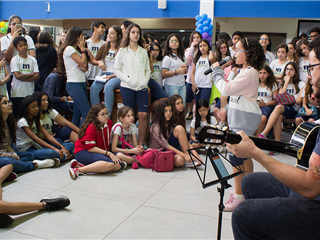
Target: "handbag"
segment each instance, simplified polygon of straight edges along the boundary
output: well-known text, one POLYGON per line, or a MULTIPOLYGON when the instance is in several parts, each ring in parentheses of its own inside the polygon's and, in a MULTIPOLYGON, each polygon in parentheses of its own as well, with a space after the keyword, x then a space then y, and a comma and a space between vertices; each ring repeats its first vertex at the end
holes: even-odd
POLYGON ((157 172, 169 172, 174 170, 174 158, 175 152, 171 150, 167 150, 163 148, 159 150, 158 150, 154 158, 153 164, 151 166, 152 170, 156 171, 157 172))
POLYGON ((300 108, 298 112, 298 115, 301 116, 317 116, 318 114, 318 109, 314 106, 309 109, 311 110, 314 112, 310 115, 307 115, 306 112, 305 108, 303 107, 300 108))
POLYGON ((277 105, 293 105, 295 102, 295 98, 294 96, 287 93, 288 92, 283 92, 285 93, 276 94, 274 98, 275 101, 277 105))

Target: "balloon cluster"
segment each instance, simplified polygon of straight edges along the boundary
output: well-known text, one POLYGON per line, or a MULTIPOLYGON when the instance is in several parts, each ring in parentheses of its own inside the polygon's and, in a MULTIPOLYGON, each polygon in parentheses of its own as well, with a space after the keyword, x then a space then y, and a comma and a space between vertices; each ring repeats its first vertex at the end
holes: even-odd
POLYGON ((5 22, 3 21, 1 22, 0 23, 0 32, 4 34, 7 32, 7 27, 8 29, 9 22, 5 22))
POLYGON ((211 24, 212 20, 212 19, 207 17, 209 16, 205 13, 200 16, 201 15, 198 15, 195 17, 196 21, 197 21, 195 25, 196 25, 196 29, 195 30, 199 32, 202 36, 203 39, 207 39, 211 44, 211 37, 213 33, 213 25, 211 24))

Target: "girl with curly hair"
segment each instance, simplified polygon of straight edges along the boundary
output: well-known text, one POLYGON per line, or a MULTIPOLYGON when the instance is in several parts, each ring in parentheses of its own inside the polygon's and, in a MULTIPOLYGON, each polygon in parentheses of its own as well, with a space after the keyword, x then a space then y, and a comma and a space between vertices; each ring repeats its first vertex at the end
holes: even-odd
MULTIPOLYGON (((232 81, 226 82, 224 76, 224 72, 217 62, 212 65, 213 70, 212 75, 214 82, 216 86, 223 96, 230 96, 229 106, 227 114, 229 126, 234 132, 244 131, 247 135, 252 136, 259 126, 261 119, 261 111, 257 102, 259 83, 259 71, 262 67, 265 61, 265 55, 262 47, 257 40, 247 37, 238 41, 235 48, 235 52, 236 64, 243 66, 240 72, 232 81)), ((241 180, 244 174, 235 177, 235 192, 230 192, 230 199, 226 202, 224 211, 232 211, 238 204, 244 200, 241 188, 241 180)), ((234 166, 237 166, 247 173, 253 172, 253 164, 251 159, 238 158, 230 152, 229 159, 234 166)), ((233 171, 238 172, 237 168, 233 167, 233 171)))
POLYGON ((75 144, 75 156, 76 160, 71 160, 69 171, 71 178, 74 180, 80 175, 87 173, 102 173, 118 171, 120 169, 124 169, 127 165, 123 162, 110 151, 111 135, 112 121, 108 117, 109 113, 104 104, 95 104, 90 110, 79 131, 79 138, 75 144))

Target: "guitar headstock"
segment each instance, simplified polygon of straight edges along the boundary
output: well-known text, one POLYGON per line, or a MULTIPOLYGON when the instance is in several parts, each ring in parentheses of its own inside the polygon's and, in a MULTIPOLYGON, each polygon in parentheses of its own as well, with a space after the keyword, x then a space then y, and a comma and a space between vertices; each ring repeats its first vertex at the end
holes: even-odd
POLYGON ((228 130, 228 127, 224 126, 223 127, 219 125, 213 125, 207 124, 206 126, 202 126, 197 128, 195 131, 195 138, 202 144, 208 144, 212 146, 212 145, 219 146, 224 145, 228 130))

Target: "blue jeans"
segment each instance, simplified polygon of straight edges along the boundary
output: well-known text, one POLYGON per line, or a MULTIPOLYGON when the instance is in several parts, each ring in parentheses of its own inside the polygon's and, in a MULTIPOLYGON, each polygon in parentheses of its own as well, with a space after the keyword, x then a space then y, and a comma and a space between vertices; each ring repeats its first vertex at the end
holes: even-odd
POLYGON ((74 101, 74 108, 72 122, 73 123, 77 126, 81 126, 85 119, 90 109, 90 106, 87 95, 87 87, 86 82, 75 83, 73 82, 67 82, 66 87, 68 93, 72 98, 74 101), (80 123, 80 120, 81 116, 82 118, 80 123))
POLYGON ((199 93, 198 94, 194 94, 195 103, 197 103, 198 100, 203 99, 207 100, 209 103, 210 95, 211 97, 211 92, 212 88, 197 88, 199 89, 199 93))
POLYGON ((180 86, 176 86, 170 85, 165 84, 164 89, 165 87, 165 91, 167 94, 169 99, 172 95, 177 94, 179 94, 182 98, 185 105, 186 102, 186 86, 184 85, 180 86))
MULTIPOLYGON (((92 106, 98 103, 100 103, 100 98, 99 94, 104 88, 104 99, 105 105, 110 113, 110 117, 111 115, 114 102, 114 90, 120 88, 120 79, 116 78, 112 78, 107 83, 97 82, 99 81, 94 81, 90 89, 90 98, 91 104, 92 106)), ((108 72, 102 74, 111 75, 114 73, 108 72)))
MULTIPOLYGON (((29 147, 31 148, 27 149, 27 152, 32 152, 34 156, 36 160, 37 159, 41 160, 49 158, 49 159, 56 158, 60 159, 60 161, 66 161, 67 156, 65 154, 64 156, 61 160, 60 157, 59 153, 52 149, 47 148, 43 147, 43 149, 37 149, 33 147, 29 147)), ((68 151, 70 151, 70 146, 65 146, 68 151)), ((68 144, 73 146, 73 144, 72 143, 68 144)))
POLYGON ((32 153, 28 152, 17 152, 18 157, 19 155, 20 161, 17 160, 13 158, 7 157, 2 157, 1 160, 6 160, 10 161, 13 166, 13 172, 19 173, 22 172, 31 171, 35 169, 35 165, 31 162, 34 160, 34 156, 32 153))
MULTIPOLYGON (((74 149, 74 144, 71 142, 64 142, 60 139, 58 138, 54 138, 62 145, 71 153, 74 149)), ((50 142, 46 141, 47 143, 55 147, 55 145, 50 142)))
POLYGON ((262 239, 280 239, 284 240, 288 239, 319 239, 320 220, 320 200, 319 196, 314 200, 306 199, 284 185, 269 173, 263 172, 255 172, 244 176, 241 183, 244 196, 246 200, 240 203, 234 210, 232 216, 232 227, 235 240, 262 239))
POLYGON ((56 127, 53 127, 52 130, 53 133, 55 133, 55 138, 60 140, 61 138, 61 143, 63 143, 63 141, 68 140, 69 140, 72 130, 71 128, 67 127, 60 128, 56 127))

